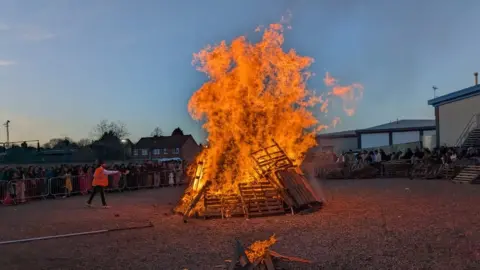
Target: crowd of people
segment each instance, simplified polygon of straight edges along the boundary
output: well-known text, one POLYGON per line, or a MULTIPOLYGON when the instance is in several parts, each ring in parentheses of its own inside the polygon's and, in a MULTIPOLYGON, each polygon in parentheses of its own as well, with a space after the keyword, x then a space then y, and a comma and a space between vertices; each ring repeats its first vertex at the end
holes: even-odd
POLYGON ((449 147, 439 147, 441 148, 436 148, 432 151, 427 148, 423 149, 417 148, 413 150, 409 148, 404 151, 406 152, 400 151, 388 153, 381 149, 370 151, 364 151, 356 153, 349 151, 344 153, 338 157, 333 155, 333 159, 337 162, 356 163, 366 163, 368 164, 386 162, 396 160, 410 160, 412 164, 422 161, 427 161, 439 164, 450 164, 462 159, 478 159, 480 162, 480 153, 478 149, 472 148, 465 149, 449 147))
POLYGON ((365 150, 356 152, 352 151, 347 151, 338 156, 332 152, 324 152, 322 155, 322 161, 317 161, 315 172, 316 176, 322 178, 369 178, 381 176, 384 177, 395 177, 400 176, 433 178, 450 177, 459 172, 460 169, 468 165, 480 164, 480 154, 479 149, 471 148, 466 149, 447 147, 440 147, 432 150, 416 148, 413 150, 408 148, 404 151, 397 151, 388 153, 382 149, 372 150, 369 151, 365 150), (452 168, 453 174, 443 175, 452 168))
MULTIPOLYGON (((67 197, 76 193, 86 194, 92 190, 92 182, 97 164, 67 164, 44 166, 40 165, 20 166, 0 166, 0 201, 5 201, 7 197, 14 198, 18 204, 24 202, 29 198, 55 196, 67 197)), ((151 187, 170 186, 179 185, 184 181, 186 165, 184 162, 176 161, 169 161, 167 162, 152 162, 120 164, 112 164, 107 168, 125 173, 125 174, 108 175, 109 184, 107 188, 111 190, 134 189, 151 187)))
MULTIPOLYGON (((0 166, 0 181, 6 181, 22 179, 47 178, 61 177, 67 175, 75 176, 88 175, 92 175, 97 165, 93 163, 91 164, 85 164, 81 165, 77 164, 62 164, 45 166, 41 165, 19 166, 9 166, 11 165, 0 166)), ((184 171, 186 165, 181 162, 177 161, 171 161, 165 162, 156 163, 152 162, 144 163, 112 164, 111 169, 124 172, 128 170, 134 173, 136 172, 157 171, 159 172, 164 171, 184 171)))

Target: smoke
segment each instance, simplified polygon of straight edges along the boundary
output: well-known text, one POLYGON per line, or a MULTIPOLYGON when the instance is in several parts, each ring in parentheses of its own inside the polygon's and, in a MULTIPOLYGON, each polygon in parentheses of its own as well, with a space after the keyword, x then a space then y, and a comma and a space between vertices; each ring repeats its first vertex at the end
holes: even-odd
POLYGON ((301 167, 305 177, 309 182, 317 199, 325 203, 327 202, 323 186, 320 182, 320 180, 316 178, 315 169, 315 159, 313 155, 306 157, 301 167))

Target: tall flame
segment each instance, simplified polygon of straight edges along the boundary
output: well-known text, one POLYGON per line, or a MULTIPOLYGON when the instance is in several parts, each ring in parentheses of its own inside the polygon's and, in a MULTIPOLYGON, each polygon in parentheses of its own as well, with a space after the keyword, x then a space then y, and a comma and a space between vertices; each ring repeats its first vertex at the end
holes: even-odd
MULTIPOLYGON (((257 43, 251 43, 243 36, 236 38, 229 46, 224 40, 218 46, 209 46, 194 55, 194 63, 199 71, 206 73, 209 78, 192 96, 188 105, 191 116, 197 120, 206 120, 203 126, 208 133, 208 146, 197 158, 203 162, 205 170, 202 177, 203 182, 196 186, 200 189, 206 180, 211 180, 213 190, 222 191, 234 189, 238 181, 248 181, 253 171, 254 165, 250 157, 251 152, 264 146, 271 145, 273 139, 298 166, 308 149, 316 145, 315 136, 316 132, 329 126, 319 123, 312 113, 312 108, 320 103, 322 113, 327 111, 328 101, 308 90, 305 83, 312 74, 306 70, 313 62, 312 58, 298 55, 294 49, 285 52, 282 48, 284 38, 283 34, 284 28, 282 24, 272 24, 264 29, 262 39, 257 43)), ((335 79, 327 73, 326 85, 334 87, 331 96, 341 96, 349 115, 353 114, 352 102, 357 100, 353 91, 362 85, 342 87, 337 85, 335 79)), ((339 118, 334 118, 334 124, 339 123, 339 118)))

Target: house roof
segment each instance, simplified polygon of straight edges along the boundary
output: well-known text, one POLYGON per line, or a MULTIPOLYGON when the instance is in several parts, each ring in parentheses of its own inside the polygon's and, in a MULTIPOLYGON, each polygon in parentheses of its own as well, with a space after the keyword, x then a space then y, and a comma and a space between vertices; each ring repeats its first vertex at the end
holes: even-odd
POLYGON ((175 135, 171 136, 167 136, 149 137, 144 137, 139 140, 134 147, 139 148, 159 148, 157 149, 165 148, 169 149, 176 148, 181 148, 186 141, 190 138, 194 138, 190 135, 175 135))
POLYGON ((428 101, 428 105, 431 105, 435 107, 449 103, 465 99, 473 96, 480 95, 480 85, 475 85, 470 87, 450 93, 430 100, 428 101))
POLYGON ((344 131, 328 133, 319 134, 317 135, 317 139, 326 138, 343 138, 356 137, 356 131, 354 130, 346 130, 348 131, 344 131))
POLYGON ((357 130, 357 133, 370 133, 377 132, 398 131, 403 131, 426 130, 431 130, 436 129, 436 125, 435 120, 425 119, 418 120, 414 119, 408 119, 404 120, 400 120, 372 127, 365 129, 357 130))

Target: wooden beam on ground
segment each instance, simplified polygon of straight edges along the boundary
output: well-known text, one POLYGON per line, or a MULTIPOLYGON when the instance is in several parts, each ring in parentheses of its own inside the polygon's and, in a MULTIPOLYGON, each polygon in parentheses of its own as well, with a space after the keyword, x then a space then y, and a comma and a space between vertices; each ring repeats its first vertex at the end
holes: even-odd
POLYGON ((251 263, 246 255, 244 247, 238 239, 236 239, 235 242, 234 255, 231 262, 229 267, 228 270, 235 270, 235 269, 237 262, 239 262, 242 269, 249 269, 251 265, 251 263))
POLYGON ((281 259, 295 262, 308 263, 312 263, 312 261, 296 257, 289 256, 285 256, 278 253, 272 250, 269 251, 271 256, 281 259))

